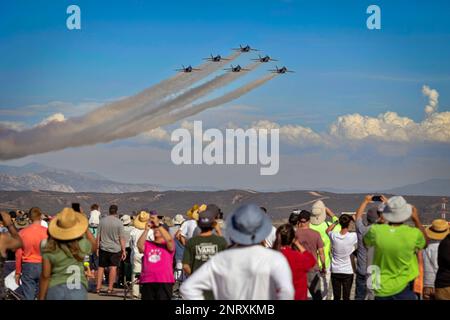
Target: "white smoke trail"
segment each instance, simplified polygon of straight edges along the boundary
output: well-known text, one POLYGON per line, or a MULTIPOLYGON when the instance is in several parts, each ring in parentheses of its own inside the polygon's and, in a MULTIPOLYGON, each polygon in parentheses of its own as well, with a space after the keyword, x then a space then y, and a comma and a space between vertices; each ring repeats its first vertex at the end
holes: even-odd
POLYGON ((199 81, 225 66, 228 61, 232 61, 239 57, 240 52, 236 52, 225 58, 228 60, 222 60, 218 62, 214 62, 208 61, 195 68, 201 69, 200 70, 189 73, 180 72, 171 78, 161 82, 137 94, 119 101, 108 104, 90 113, 90 114, 83 118, 83 122, 86 127, 94 123, 98 123, 100 121, 105 121, 105 119, 117 116, 132 109, 137 114, 142 107, 147 107, 149 102, 155 105, 157 102, 165 98, 169 97, 199 81))
POLYGON ((429 99, 427 106, 425 108, 425 112, 427 116, 429 116, 433 113, 437 111, 438 105, 439 94, 435 89, 431 89, 429 86, 425 85, 422 87, 422 91, 423 95, 427 96, 429 99))
MULTIPOLYGON (((147 126, 133 125, 133 121, 125 123, 132 128, 120 135, 108 133, 114 132, 117 117, 102 120, 101 119, 89 126, 86 125, 86 119, 90 119, 90 114, 83 117, 68 119, 55 119, 42 125, 39 125, 27 130, 19 131, 5 128, 0 130, 0 159, 5 160, 23 157, 29 155, 64 149, 65 148, 96 144, 102 142, 108 142, 116 139, 125 138, 150 130, 147 126)), ((185 96, 186 102, 181 99, 168 106, 167 110, 161 109, 156 109, 155 114, 162 116, 175 108, 183 107, 190 98, 188 92, 185 96)), ((206 94, 219 86, 215 85, 212 88, 202 87, 202 90, 191 89, 191 94, 197 97, 201 94, 206 94)), ((224 75, 222 85, 227 83, 239 75, 230 74, 230 76, 224 75)), ((146 118, 150 117, 152 113, 145 110, 146 118)), ((161 125, 155 124, 155 128, 161 125)))
MULTIPOLYGON (((216 89, 226 85, 246 74, 246 72, 230 72, 219 76, 182 94, 175 98, 164 103, 156 108, 151 109, 147 112, 136 115, 133 119, 126 119, 127 124, 123 122, 114 124, 114 127, 119 128, 113 132, 113 137, 120 138, 121 134, 128 131, 130 127, 143 126, 151 119, 170 112, 179 108, 181 108, 208 94, 216 89)), ((261 63, 257 62, 243 68, 252 71, 262 64, 261 63)))
POLYGON ((153 129, 174 123, 180 120, 197 114, 207 109, 219 106, 236 99, 262 85, 277 76, 277 74, 270 74, 247 84, 220 97, 176 111, 169 114, 165 114, 159 117, 156 117, 146 122, 144 126, 137 126, 122 134, 122 138, 131 137, 141 133, 149 131, 153 129))

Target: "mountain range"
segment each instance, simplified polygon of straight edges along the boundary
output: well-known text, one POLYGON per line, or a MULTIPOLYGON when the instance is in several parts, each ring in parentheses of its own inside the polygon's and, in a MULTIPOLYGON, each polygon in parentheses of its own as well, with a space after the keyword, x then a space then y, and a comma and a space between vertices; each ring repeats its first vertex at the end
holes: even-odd
MULTIPOLYGON (((171 190, 210 191, 220 191, 216 188, 203 186, 179 186, 175 188, 171 188, 160 185, 152 184, 144 184, 117 182, 92 172, 78 172, 54 168, 38 163, 31 163, 21 166, 16 166, 0 165, 0 190, 11 191, 36 191, 40 190, 66 192, 70 193, 83 192, 118 193, 171 190)), ((379 191, 388 194, 412 195, 435 196, 450 196, 450 179, 431 179, 420 183, 410 184, 392 189, 379 191)), ((356 193, 373 193, 373 190, 361 190, 355 189, 349 190, 324 187, 319 190, 325 192, 349 194, 356 193)), ((275 191, 279 192, 296 190, 263 190, 268 192, 275 191)))

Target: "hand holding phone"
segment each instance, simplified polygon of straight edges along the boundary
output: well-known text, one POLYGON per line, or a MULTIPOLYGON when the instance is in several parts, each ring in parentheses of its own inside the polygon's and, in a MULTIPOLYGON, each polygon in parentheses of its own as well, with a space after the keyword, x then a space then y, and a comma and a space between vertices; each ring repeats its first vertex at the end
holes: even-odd
POLYGON ((372 197, 372 201, 377 202, 382 202, 383 200, 382 201, 382 196, 378 195, 376 195, 372 197))

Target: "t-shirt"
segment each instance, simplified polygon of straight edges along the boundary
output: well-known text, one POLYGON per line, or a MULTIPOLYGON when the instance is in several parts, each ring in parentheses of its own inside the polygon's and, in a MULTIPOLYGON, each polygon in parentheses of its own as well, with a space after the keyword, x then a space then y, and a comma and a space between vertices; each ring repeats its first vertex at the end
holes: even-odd
POLYGON ((192 220, 192 219, 184 222, 180 227, 180 232, 183 237, 187 240, 188 240, 191 238, 192 238, 196 228, 197 228, 197 224, 196 220, 192 220))
POLYGON ((96 210, 92 210, 90 213, 89 220, 89 225, 92 227, 98 227, 98 226, 100 222, 100 218, 101 214, 100 211, 96 210))
POLYGON ((438 264, 439 268, 436 277, 435 284, 435 288, 443 288, 450 287, 450 234, 445 237, 439 245, 438 250, 438 264))
POLYGON ((289 247, 281 248, 281 253, 285 256, 288 262, 292 272, 293 282, 295 290, 295 300, 307 300, 307 272, 311 269, 316 265, 316 261, 315 256, 308 251, 305 251, 302 253, 293 249, 289 247))
POLYGON ((22 248, 16 250, 16 274, 20 274, 22 269, 22 263, 42 263, 42 258, 40 248, 41 241, 47 238, 47 229, 39 224, 34 223, 29 226, 21 230, 19 234, 22 240, 23 246, 22 248))
MULTIPOLYGON (((338 221, 338 218, 334 215, 331 220, 333 221, 331 223, 326 221, 322 222, 321 224, 317 225, 310 224, 310 228, 313 230, 318 231, 321 236, 324 246, 325 264, 326 268, 329 268, 331 263, 331 243, 329 238, 326 232, 327 228, 333 223, 338 221)), ((339 232, 341 231, 341 227, 338 223, 333 230, 333 232, 339 232)), ((318 261, 318 264, 321 268, 321 263, 320 258, 318 261)))
POLYGON ((365 245, 369 247, 373 246, 375 250, 372 264, 377 267, 373 272, 371 277, 374 284, 374 289, 376 296, 385 297, 394 295, 404 290, 407 285, 419 275, 417 256, 416 251, 425 248, 426 242, 421 230, 403 224, 399 226, 394 226, 387 224, 377 224, 370 227, 364 238, 365 245))
POLYGON ((130 241, 131 231, 135 228, 132 226, 127 225, 129 226, 124 226, 124 233, 125 247, 128 248, 130 247, 130 241))
POLYGON ((276 229, 273 225, 271 231, 271 232, 267 238, 265 240, 266 247, 271 248, 272 248, 273 245, 276 239, 276 229))
POLYGON ((164 244, 160 244, 150 241, 145 241, 144 254, 142 261, 142 270, 140 278, 140 283, 174 283, 173 264, 173 258, 175 251, 169 251, 165 243, 164 244))
POLYGON ((116 253, 121 251, 121 245, 120 238, 124 239, 124 229, 122 221, 114 215, 109 215, 101 220, 98 229, 98 236, 100 236, 100 249, 107 252, 116 253))
MULTIPOLYGON (((305 249, 315 256, 319 260, 318 250, 324 247, 324 244, 320 235, 318 232, 308 228, 309 229, 303 229, 299 228, 296 233, 296 238, 305 249)), ((318 265, 316 263, 315 269, 318 269, 318 265)))
MULTIPOLYGON (((49 260, 52 266, 51 277, 49 287, 51 287, 62 284, 74 285, 76 289, 78 279, 87 289, 88 285, 84 270, 84 260, 78 261, 70 252, 69 248, 65 246, 64 250, 58 247, 52 252, 45 252, 44 248, 43 258, 49 260)), ((90 242, 84 237, 78 242, 80 250, 78 255, 83 258, 91 253, 92 247, 90 242)))
POLYGON ((367 226, 363 223, 363 219, 357 219, 355 223, 356 228, 356 232, 358 240, 357 253, 357 273, 361 275, 365 275, 366 274, 367 266, 367 249, 364 244, 363 239, 368 230, 370 226, 371 225, 367 226))
POLYGON ((332 254, 331 271, 332 273, 349 274, 353 274, 353 269, 350 256, 356 248, 357 242, 357 237, 356 233, 352 232, 348 232, 344 234, 333 232, 328 232, 331 242, 332 254))
POLYGON ((195 271, 203 265, 210 257, 227 248, 227 244, 226 240, 222 237, 215 235, 211 235, 206 237, 201 236, 197 236, 190 239, 186 244, 184 252, 183 260, 183 264, 188 264, 191 268, 191 272, 195 271))
MULTIPOLYGON (((137 273, 141 271, 142 258, 143 254, 139 252, 137 245, 137 243, 142 234, 143 234, 144 230, 133 227, 132 228, 130 232, 130 242, 131 252, 130 261, 132 262, 133 266, 133 272, 137 273)), ((153 231, 154 230, 150 229, 147 236, 147 240, 152 241, 154 240, 154 236, 153 231)))

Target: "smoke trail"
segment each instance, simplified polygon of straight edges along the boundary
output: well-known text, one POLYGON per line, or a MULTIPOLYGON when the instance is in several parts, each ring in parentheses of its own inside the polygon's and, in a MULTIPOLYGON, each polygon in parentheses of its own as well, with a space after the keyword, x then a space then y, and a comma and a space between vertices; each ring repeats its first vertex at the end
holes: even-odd
POLYGON ((103 121, 107 118, 118 116, 118 115, 131 109, 138 111, 139 110, 150 102, 155 102, 168 97, 181 90, 201 80, 225 66, 228 62, 236 59, 242 52, 236 52, 225 58, 228 59, 215 62, 208 61, 195 68, 197 68, 201 70, 189 73, 180 72, 171 78, 161 82, 137 94, 119 101, 108 104, 92 112, 83 119, 83 123, 87 126, 93 123, 97 123, 99 120, 103 121))
MULTIPOLYGON (((236 80, 240 77, 246 75, 246 72, 231 72, 219 76, 180 95, 172 100, 167 101, 156 108, 151 109, 147 112, 139 114, 132 119, 123 120, 119 123, 115 122, 114 126, 118 128, 113 134, 113 137, 120 138, 121 134, 127 131, 130 127, 143 126, 151 119, 159 116, 164 113, 168 113, 176 109, 186 106, 205 95, 236 80)), ((245 67, 245 69, 252 71, 262 64, 258 62, 245 67)), ((109 135, 112 132, 108 131, 109 135)))
MULTIPOLYGON (((146 126, 135 125, 133 122, 127 124, 132 127, 129 131, 119 135, 112 135, 108 132, 114 132, 115 117, 106 120, 101 119, 89 126, 86 123, 86 119, 90 119, 90 113, 85 116, 69 119, 62 121, 55 120, 50 122, 41 124, 27 130, 19 131, 5 128, 0 130, 0 159, 5 160, 23 157, 31 154, 35 154, 58 150, 70 147, 74 147, 112 141, 116 139, 130 137, 139 133, 153 129, 146 126), (133 134, 129 132, 138 132, 133 134)), ((162 116, 175 108, 186 106, 186 101, 190 101, 189 95, 185 95, 185 100, 180 99, 175 103, 168 105, 168 109, 163 112, 157 111, 162 109, 157 109, 156 114, 162 116)), ((191 94, 197 97, 207 93, 218 85, 210 89, 202 88, 202 90, 192 89, 191 94)), ((225 84, 241 74, 224 75, 221 79, 226 79, 225 84)), ((147 118, 152 115, 146 110, 147 116, 142 118, 147 118)), ((161 125, 156 123, 153 128, 161 125)))
POLYGON ((169 114, 165 114, 159 117, 156 117, 145 123, 145 126, 137 126, 122 134, 120 138, 126 138, 134 136, 141 133, 149 131, 153 129, 174 123, 180 120, 197 114, 207 109, 219 106, 238 98, 262 85, 277 76, 277 74, 270 74, 247 84, 220 97, 197 104, 169 114))

